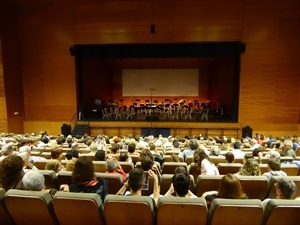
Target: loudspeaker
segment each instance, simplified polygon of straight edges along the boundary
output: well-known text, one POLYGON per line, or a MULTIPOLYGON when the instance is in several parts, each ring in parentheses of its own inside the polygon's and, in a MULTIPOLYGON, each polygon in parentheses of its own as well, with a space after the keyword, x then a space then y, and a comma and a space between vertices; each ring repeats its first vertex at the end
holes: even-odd
POLYGON ((150 33, 152 33, 152 34, 156 33, 155 26, 155 24, 151 24, 150 27, 150 33))
POLYGON ((61 133, 66 137, 71 134, 71 125, 65 124, 64 123, 61 127, 61 133))
POLYGON ((242 136, 243 138, 248 137, 252 138, 252 134, 253 130, 250 126, 246 126, 242 128, 242 136))

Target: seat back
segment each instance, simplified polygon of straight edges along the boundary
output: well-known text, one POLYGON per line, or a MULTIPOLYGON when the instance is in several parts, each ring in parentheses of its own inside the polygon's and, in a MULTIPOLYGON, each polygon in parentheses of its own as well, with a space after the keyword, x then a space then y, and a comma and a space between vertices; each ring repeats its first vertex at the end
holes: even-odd
POLYGON ((45 181, 46 190, 47 189, 53 189, 51 188, 57 189, 59 188, 57 184, 57 177, 56 173, 52 170, 38 170, 44 175, 45 181))
POLYGON ((99 177, 103 178, 107 180, 108 188, 108 194, 116 194, 123 185, 123 182, 122 175, 118 174, 106 173, 95 173, 96 177, 99 177))
POLYGON ((51 195, 47 192, 41 191, 29 191, 21 190, 11 189, 6 192, 5 199, 5 203, 9 212, 16 224, 29 225, 50 225, 59 224, 53 210, 52 199, 51 195))
POLYGON ((215 164, 216 166, 220 163, 227 163, 227 162, 224 156, 209 156, 211 162, 215 164))
POLYGON ((104 214, 106 221, 106 225, 114 225, 118 224, 127 225, 138 225, 142 224, 153 225, 154 223, 154 208, 153 201, 151 197, 145 196, 131 196, 111 195, 107 195, 104 202, 104 214))
POLYGON ((13 225, 14 223, 13 219, 12 218, 7 210, 4 200, 5 193, 6 193, 4 189, 2 188, 0 188, 0 219, 1 217, 0 221, 0 225, 13 225))
MULTIPOLYGON (((160 194, 163 195, 169 190, 171 183, 172 185, 172 180, 173 174, 162 174, 161 178, 160 189, 160 194)), ((191 174, 190 176, 190 188, 189 188, 194 194, 195 188, 195 183, 194 178, 191 174)))
POLYGON ((219 188, 220 181, 223 176, 224 175, 199 175, 197 179, 195 190, 195 194, 199 197, 201 197, 204 192, 209 191, 216 190, 216 192, 219 188))
POLYGON ((42 160, 38 160, 34 162, 34 166, 35 166, 40 170, 45 170, 45 167, 47 163, 49 160, 44 160, 40 159, 42 160))
POLYGON ((264 211, 264 215, 262 225, 273 225, 292 224, 298 224, 299 222, 300 206, 300 200, 292 200, 274 199, 270 199, 267 204, 264 211))
POLYGON ((208 220, 208 225, 220 225, 218 224, 227 225, 249 225, 247 224, 256 225, 261 225, 262 220, 263 216, 263 206, 261 201, 257 199, 222 199, 217 198, 213 200, 211 207, 209 211, 208 220))
POLYGON ((201 174, 201 171, 197 164, 193 163, 192 162, 189 166, 190 170, 189 168, 189 174, 193 176, 194 177, 194 181, 197 181, 198 176, 201 174))
POLYGON ((186 168, 187 170, 187 163, 183 162, 165 162, 162 167, 162 174, 174 174, 175 169, 180 166, 182 166, 186 168))
POLYGON ((181 224, 190 225, 199 225, 206 224, 207 212, 207 207, 205 199, 201 198, 190 198, 168 197, 160 197, 158 201, 157 207, 157 211, 156 224, 159 225, 181 224), (173 214, 176 213, 176 215, 173 214))
POLYGON ((186 164, 189 165, 194 162, 194 157, 192 156, 187 156, 185 159, 186 164))
POLYGON ((59 188, 60 186, 60 185, 64 184, 68 184, 69 186, 72 182, 72 171, 60 171, 57 175, 57 184, 59 188))
POLYGON ((119 162, 119 166, 120 164, 122 168, 125 173, 129 173, 134 167, 134 166, 133 162, 119 162))
POLYGON ((262 200, 264 199, 267 192, 269 186, 269 182, 267 177, 265 176, 236 176, 238 177, 240 181, 244 192, 248 197, 250 199, 258 199, 262 200))
POLYGON ((288 176, 296 176, 298 175, 298 171, 299 169, 297 165, 295 164, 283 164, 285 165, 281 165, 281 170, 285 172, 287 175, 288 176))
POLYGON ((57 192, 53 200, 53 204, 54 210, 60 225, 70 225, 68 224, 77 225, 81 225, 87 223, 87 220, 89 225, 104 225, 104 218, 101 199, 99 195, 95 193, 81 193, 61 192, 57 192))
POLYGON ((93 161, 94 171, 95 172, 99 172, 103 173, 106 172, 106 161, 93 161))
POLYGON ((287 178, 293 180, 297 187, 296 193, 295 193, 294 197, 299 196, 300 196, 300 176, 287 176, 289 177, 283 176, 272 176, 269 182, 269 184, 267 192, 265 198, 276 198, 277 196, 275 184, 279 179, 283 178, 287 178))
POLYGON ((217 167, 219 171, 220 175, 225 175, 229 173, 233 174, 237 173, 242 166, 242 164, 240 163, 218 163, 217 167))

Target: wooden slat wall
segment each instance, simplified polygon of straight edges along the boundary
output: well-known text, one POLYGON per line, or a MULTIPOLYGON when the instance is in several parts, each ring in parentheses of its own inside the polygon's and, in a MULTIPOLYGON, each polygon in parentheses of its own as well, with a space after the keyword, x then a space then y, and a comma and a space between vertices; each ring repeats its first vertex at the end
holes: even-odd
MULTIPOLYGON (((18 35, 18 44, 20 51, 16 57, 20 57, 21 63, 20 70, 23 80, 25 116, 26 125, 23 132, 31 132, 39 120, 41 126, 48 121, 56 121, 69 120, 76 110, 76 86, 74 58, 69 55, 69 47, 75 44, 118 43, 147 43, 209 41, 234 41, 239 40, 247 43, 246 53, 242 55, 241 65, 239 118, 239 127, 250 125, 256 132, 287 134, 299 133, 300 106, 299 102, 300 96, 297 86, 300 73, 300 28, 300 5, 298 0, 273 1, 249 0, 233 0, 229 2, 222 0, 189 0, 185 1, 173 0, 145 0, 135 1, 117 0, 113 1, 91 0, 44 1, 30 0, 14 0, 19 4, 15 6, 17 23, 12 25, 18 35), (156 34, 150 34, 149 26, 153 21, 156 25, 156 34)), ((3 52, 3 56, 7 57, 8 52, 3 52)), ((1 4, 13 4, 8 1, 1 4)))

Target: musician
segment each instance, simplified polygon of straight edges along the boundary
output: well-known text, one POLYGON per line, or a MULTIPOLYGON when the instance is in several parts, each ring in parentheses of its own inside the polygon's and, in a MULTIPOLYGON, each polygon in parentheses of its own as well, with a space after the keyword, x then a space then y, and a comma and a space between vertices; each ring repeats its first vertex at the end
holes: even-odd
POLYGON ((182 99, 178 101, 178 105, 181 106, 185 105, 186 101, 185 99, 182 99))

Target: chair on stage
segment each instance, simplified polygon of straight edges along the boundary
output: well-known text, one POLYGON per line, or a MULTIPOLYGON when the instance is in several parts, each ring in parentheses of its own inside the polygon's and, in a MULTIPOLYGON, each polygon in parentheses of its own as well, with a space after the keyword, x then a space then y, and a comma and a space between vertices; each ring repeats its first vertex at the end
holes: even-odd
POLYGON ((204 119, 208 121, 208 117, 209 109, 203 109, 202 111, 201 120, 205 120, 204 119))

